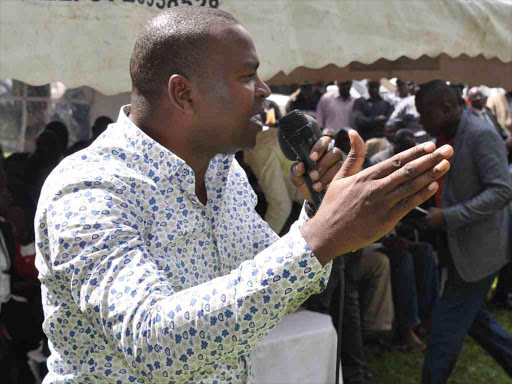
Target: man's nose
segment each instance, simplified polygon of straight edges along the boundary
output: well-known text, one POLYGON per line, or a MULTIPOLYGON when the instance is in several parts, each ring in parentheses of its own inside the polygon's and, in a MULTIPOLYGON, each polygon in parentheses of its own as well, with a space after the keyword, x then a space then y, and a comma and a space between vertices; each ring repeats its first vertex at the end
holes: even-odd
POLYGON ((271 95, 271 91, 267 84, 265 82, 258 78, 257 88, 256 92, 258 97, 267 98, 271 95))

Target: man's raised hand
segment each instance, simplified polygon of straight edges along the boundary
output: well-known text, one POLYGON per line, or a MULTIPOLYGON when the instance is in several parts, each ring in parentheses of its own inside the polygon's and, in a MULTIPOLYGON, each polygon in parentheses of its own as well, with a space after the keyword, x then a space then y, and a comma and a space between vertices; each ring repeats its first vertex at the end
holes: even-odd
POLYGON ((315 216, 300 228, 305 239, 321 263, 325 264, 337 256, 363 247, 377 240, 388 232, 412 209, 434 195, 438 188, 437 180, 449 170, 450 165, 447 159, 453 155, 453 147, 446 145, 436 150, 433 142, 424 143, 398 154, 387 160, 357 173, 362 163, 361 149, 365 147, 356 131, 350 131, 352 150, 344 165, 333 178, 321 205, 315 216))

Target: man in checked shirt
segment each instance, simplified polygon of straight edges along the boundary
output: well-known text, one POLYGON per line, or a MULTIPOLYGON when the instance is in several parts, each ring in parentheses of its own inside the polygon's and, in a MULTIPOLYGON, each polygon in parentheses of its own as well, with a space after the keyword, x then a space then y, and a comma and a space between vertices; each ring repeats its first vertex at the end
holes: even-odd
MULTIPOLYGON (((424 144, 358 174, 364 155, 364 143, 354 131, 350 132, 352 151, 341 167, 341 150, 326 151, 330 138, 321 138, 312 149, 311 158, 318 163, 311 175, 318 191, 330 186, 319 210, 303 209, 300 219, 281 240, 255 212, 255 196, 233 154, 239 150, 253 148, 262 125, 253 117, 260 113, 270 90, 257 74, 259 60, 251 37, 232 15, 216 9, 179 7, 150 19, 137 38, 130 64, 133 88, 131 105, 122 107, 118 119, 89 147, 65 159, 48 178, 40 197, 36 221, 37 263, 42 284, 45 318, 44 329, 50 341, 49 373, 43 383, 231 383, 251 382, 250 351, 289 312, 295 310, 308 296, 324 288, 333 258, 369 244, 389 231, 409 210, 435 193, 437 185, 434 181, 448 170, 452 149, 448 146, 436 150, 433 143, 424 144)), ((292 179, 306 199, 310 197, 303 183, 304 164, 293 166, 292 179)))

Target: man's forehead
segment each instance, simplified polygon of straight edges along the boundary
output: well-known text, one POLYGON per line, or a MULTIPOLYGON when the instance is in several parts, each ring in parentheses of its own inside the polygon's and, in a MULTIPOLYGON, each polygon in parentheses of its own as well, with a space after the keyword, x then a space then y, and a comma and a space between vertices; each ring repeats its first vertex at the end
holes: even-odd
POLYGON ((229 59, 230 62, 236 62, 237 65, 250 67, 256 69, 259 65, 259 60, 252 38, 244 27, 240 25, 227 24, 223 24, 212 28, 211 36, 210 53, 215 56, 220 56, 229 59))
POLYGON ((241 25, 236 25, 228 23, 220 23, 216 25, 211 27, 209 33, 212 42, 222 42, 230 44, 234 42, 238 44, 243 46, 254 47, 254 44, 250 35, 246 29, 241 25))

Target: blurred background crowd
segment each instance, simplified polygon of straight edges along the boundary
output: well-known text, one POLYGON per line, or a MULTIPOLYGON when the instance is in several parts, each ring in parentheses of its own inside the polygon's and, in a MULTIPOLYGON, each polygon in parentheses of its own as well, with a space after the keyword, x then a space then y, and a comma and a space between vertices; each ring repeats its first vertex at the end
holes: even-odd
MULTIPOLYGON (((423 128, 415 101, 418 84, 406 79, 341 81, 330 84, 308 84, 273 88, 273 96, 266 100, 266 109, 261 119, 266 128, 258 135, 255 150, 237 153, 236 159, 242 164, 258 197, 257 211, 277 234, 285 235, 299 214, 303 202, 287 176, 292 162, 286 159, 279 148, 278 134, 279 118, 296 108, 314 117, 325 135, 331 136, 346 158, 350 148, 348 130, 355 129, 366 143, 365 168, 379 163, 419 143, 434 139, 423 128)), ((0 293, 0 371, 6 383, 36 383, 44 376, 48 348, 41 326, 43 319, 40 288, 35 265, 35 254, 33 221, 41 188, 47 176, 60 161, 86 147, 104 131, 112 121, 111 117, 99 116, 84 135, 71 135, 63 118, 39 125, 33 148, 29 151, 0 150, 0 293)), ((392 232, 378 242, 344 258, 345 287, 343 331, 348 348, 342 358, 344 375, 350 376, 354 370, 371 378, 364 356, 364 344, 373 343, 389 348, 393 346, 405 350, 426 350, 425 338, 430 331, 432 310, 442 288, 442 277, 439 273, 435 233, 424 224, 422 212, 416 211, 404 218, 392 232)), ((509 169, 512 176, 512 91, 464 84, 450 84, 458 95, 460 104, 465 110, 481 119, 500 136, 508 155, 509 169)), ((336 289, 337 277, 332 274, 327 291, 310 299, 303 305, 308 309, 331 314, 337 327, 340 297, 336 289)), ((510 264, 502 269, 493 290, 493 300, 502 307, 512 309, 512 273, 510 264)), ((433 198, 422 206, 425 210, 437 204, 433 198)))

